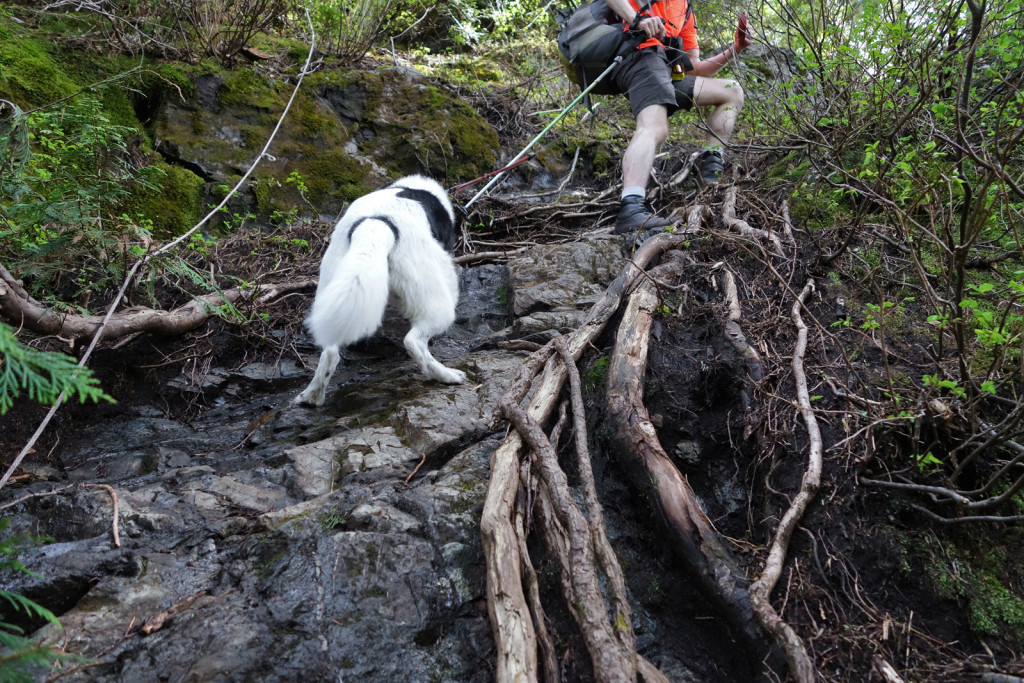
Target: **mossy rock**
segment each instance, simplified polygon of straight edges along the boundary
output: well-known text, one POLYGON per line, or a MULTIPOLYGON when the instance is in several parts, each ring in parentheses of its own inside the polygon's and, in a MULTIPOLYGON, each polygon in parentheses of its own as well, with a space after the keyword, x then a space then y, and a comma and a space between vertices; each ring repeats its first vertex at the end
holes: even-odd
MULTIPOLYGON (((261 217, 292 213, 339 213, 347 202, 404 174, 425 173, 446 182, 470 178, 492 169, 498 157, 497 133, 469 106, 430 84, 414 70, 389 68, 376 71, 340 70, 319 72, 306 78, 270 149, 252 178, 247 193, 247 209, 261 217), (307 190, 300 194, 297 183, 284 181, 290 176, 299 179, 307 190)), ((212 186, 227 184, 244 173, 257 157, 282 113, 295 85, 259 75, 250 68, 228 73, 206 73, 192 78, 191 94, 185 104, 168 97, 156 114, 153 131, 157 149, 171 163, 191 170, 212 186)))
POLYGON ((178 235, 192 227, 202 217, 203 205, 202 201, 204 180, 186 168, 159 161, 154 165, 164 172, 156 189, 136 189, 129 198, 124 208, 125 212, 134 218, 148 219, 152 221, 154 234, 163 237, 178 235))
POLYGON ((52 54, 53 46, 41 38, 32 36, 14 28, 9 18, 0 15, 0 98, 7 99, 25 109, 46 104, 77 92, 81 88, 67 74, 52 54))
POLYGON ((1022 574, 1003 548, 996 545, 979 544, 977 538, 962 539, 959 543, 939 541, 937 545, 933 536, 922 548, 921 556, 925 563, 925 572, 934 591, 941 597, 966 602, 966 614, 971 628, 976 634, 997 637, 1015 648, 1024 644, 1024 598, 1021 588, 1022 574))

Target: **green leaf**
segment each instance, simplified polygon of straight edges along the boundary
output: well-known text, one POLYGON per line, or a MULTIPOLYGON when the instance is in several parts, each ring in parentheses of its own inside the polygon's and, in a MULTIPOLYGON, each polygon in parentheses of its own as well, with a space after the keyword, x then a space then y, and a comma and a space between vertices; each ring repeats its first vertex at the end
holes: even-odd
POLYGON ((100 388, 99 381, 88 368, 78 366, 74 358, 65 354, 54 352, 42 352, 23 345, 17 340, 12 329, 4 323, 0 324, 0 416, 8 411, 22 391, 27 391, 29 399, 52 405, 62 393, 81 402, 105 400, 112 403, 116 401, 100 388))

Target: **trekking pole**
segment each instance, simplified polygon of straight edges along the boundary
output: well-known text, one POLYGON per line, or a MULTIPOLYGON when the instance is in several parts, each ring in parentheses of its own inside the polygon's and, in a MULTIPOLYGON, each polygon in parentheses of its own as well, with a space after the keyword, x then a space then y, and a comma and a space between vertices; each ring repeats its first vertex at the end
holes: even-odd
POLYGON ((510 162, 508 166, 497 175, 462 207, 466 210, 502 178, 505 172, 512 167, 521 159, 526 156, 529 150, 555 125, 571 111, 604 77, 608 75, 613 68, 623 60, 622 56, 617 56, 607 68, 585 89, 551 122, 510 162))

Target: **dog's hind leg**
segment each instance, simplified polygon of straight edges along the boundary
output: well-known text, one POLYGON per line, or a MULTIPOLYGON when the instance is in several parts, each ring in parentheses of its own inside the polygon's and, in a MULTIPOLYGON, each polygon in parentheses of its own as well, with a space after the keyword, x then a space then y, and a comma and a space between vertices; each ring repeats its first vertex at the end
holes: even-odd
MULTIPOLYGON (((404 339, 405 348, 420 366, 424 374, 429 378, 448 384, 458 384, 465 381, 466 375, 463 371, 449 368, 445 366, 435 359, 429 351, 428 344, 431 335, 429 326, 414 320, 412 327, 404 339)), ((440 329, 447 329, 447 324, 440 329)))
POLYGON ((338 345, 332 345, 324 348, 320 357, 317 369, 312 380, 307 388, 294 399, 292 403, 316 406, 323 405, 328 384, 340 360, 340 351, 338 345))

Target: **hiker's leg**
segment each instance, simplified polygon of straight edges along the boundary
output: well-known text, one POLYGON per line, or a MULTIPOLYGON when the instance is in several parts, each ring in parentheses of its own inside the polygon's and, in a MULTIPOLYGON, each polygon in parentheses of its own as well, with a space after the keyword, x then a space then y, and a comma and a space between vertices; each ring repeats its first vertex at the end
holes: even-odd
POLYGON ((708 132, 707 139, 708 145, 718 147, 728 143, 732 136, 736 121, 742 108, 744 100, 744 93, 738 82, 732 79, 707 78, 697 77, 694 86, 693 103, 699 107, 714 107, 707 119, 708 132))
POLYGON ((636 117, 636 130, 623 156, 623 186, 627 188, 632 187, 646 187, 657 151, 666 138, 668 131, 668 121, 667 110, 664 105, 650 105, 639 112, 636 117))

